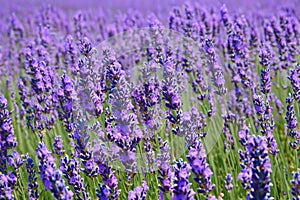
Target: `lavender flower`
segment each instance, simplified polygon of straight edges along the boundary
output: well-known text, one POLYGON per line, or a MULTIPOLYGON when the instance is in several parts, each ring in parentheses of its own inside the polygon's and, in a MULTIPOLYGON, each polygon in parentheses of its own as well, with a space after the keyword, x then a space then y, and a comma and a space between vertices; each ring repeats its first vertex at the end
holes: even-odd
POLYGON ((64 124, 65 128, 67 132, 70 132, 74 130, 74 123, 73 125, 74 117, 74 100, 75 102, 74 95, 74 88, 71 80, 65 73, 61 78, 61 83, 60 87, 57 91, 55 97, 57 97, 57 99, 56 99, 59 103, 59 111, 58 109, 59 118, 64 124))
POLYGON ((96 195, 99 199, 100 200, 107 200, 109 199, 110 189, 109 187, 103 184, 102 186, 99 182, 98 187, 96 190, 96 195))
POLYGON ((77 122, 76 128, 74 132, 73 138, 75 141, 75 147, 77 155, 77 156, 81 161, 83 163, 84 167, 82 170, 87 176, 91 177, 95 177, 98 175, 99 169, 95 164, 94 160, 93 159, 93 153, 90 149, 90 144, 89 142, 90 136, 88 132, 88 127, 86 124, 86 119, 82 119, 77 122))
POLYGON ((293 91, 293 95, 296 101, 300 102, 300 66, 299 64, 294 68, 296 69, 291 69, 289 73, 288 79, 290 80, 292 87, 293 91))
POLYGON ((251 176, 251 180, 249 183, 249 191, 247 195, 247 199, 270 199, 271 197, 270 191, 272 184, 270 179, 270 175, 272 171, 269 156, 268 158, 267 145, 266 138, 264 137, 252 135, 248 137, 248 143, 246 152, 245 156, 240 158, 244 158, 245 163, 244 168, 241 172, 238 177, 241 181, 247 177, 250 178, 251 176))
POLYGON ((53 149, 53 153, 59 156, 62 156, 63 155, 65 151, 64 152, 62 144, 62 140, 61 136, 57 136, 59 137, 55 137, 54 140, 53 149))
POLYGON ((195 193, 190 187, 191 183, 189 182, 189 178, 190 174, 189 171, 191 168, 188 164, 181 159, 179 159, 179 161, 175 163, 174 167, 173 165, 174 173, 174 183, 172 188, 173 194, 172 200, 177 200, 182 199, 193 200, 194 198, 195 193))
POLYGON ((296 140, 295 141, 290 143, 290 146, 295 149, 296 149, 300 140, 300 133, 297 129, 298 123, 297 121, 295 112, 293 104, 294 99, 290 93, 286 100, 287 106, 286 116, 285 117, 286 121, 286 125, 288 129, 288 133, 290 137, 291 137, 296 140))
POLYGON ((100 140, 97 140, 95 145, 94 143, 93 154, 93 159, 94 161, 97 165, 99 169, 99 173, 102 178, 104 185, 99 185, 99 194, 105 195, 108 199, 117 199, 119 196, 120 192, 118 188, 118 181, 114 171, 113 171, 112 167, 108 165, 108 160, 113 160, 115 155, 113 155, 115 150, 115 146, 112 147, 112 150, 108 149, 100 140), (101 189, 103 189, 103 190, 101 194, 101 189))
POLYGON ((128 200, 146 200, 147 192, 148 189, 149 191, 149 187, 147 185, 146 181, 142 181, 142 186, 135 187, 133 191, 129 191, 128 196, 128 200))
POLYGON ((71 191, 66 187, 60 171, 56 169, 56 166, 54 162, 54 159, 47 148, 44 143, 39 143, 39 145, 37 149, 36 148, 36 153, 39 160, 39 168, 40 178, 45 186, 45 190, 50 190, 54 198, 59 199, 71 199, 73 195, 72 191, 71 191))
POLYGON ((206 157, 206 153, 202 143, 200 141, 196 141, 194 145, 189 149, 189 153, 187 157, 188 161, 195 176, 194 180, 195 180, 198 185, 198 192, 206 195, 211 191, 214 189, 215 185, 211 183, 211 178, 213 174, 207 162, 206 157))
POLYGON ((35 200, 39 199, 40 195, 38 192, 38 188, 37 177, 35 175, 34 164, 32 158, 28 157, 26 165, 26 170, 28 174, 28 187, 29 199, 31 200, 35 200))
POLYGON ((232 182, 233 178, 232 178, 231 174, 227 174, 225 177, 225 187, 227 191, 229 191, 233 189, 233 186, 232 182))
POLYGON ((14 136, 14 132, 11 121, 10 114, 7 108, 7 100, 2 96, 0 96, 0 171, 4 174, 6 174, 7 169, 6 164, 9 154, 8 155, 8 150, 13 148, 17 146, 17 142, 15 137, 14 136))
POLYGON ((63 178, 62 180, 62 175, 60 171, 58 170, 56 170, 53 175, 51 182, 52 182, 53 188, 51 190, 52 193, 54 198, 59 199, 69 199, 71 200, 73 195, 73 192, 66 187, 63 178))
POLYGON ((270 50, 267 48, 265 48, 261 50, 261 52, 260 57, 261 59, 260 64, 265 68, 261 70, 261 89, 262 93, 267 94, 271 91, 271 87, 270 72, 270 66, 272 57, 271 56, 270 50))
POLYGON ((180 122, 181 116, 181 112, 180 107, 181 109, 181 104, 180 97, 177 91, 176 84, 175 79, 174 81, 175 76, 173 63, 171 58, 171 60, 166 62, 164 68, 164 78, 162 90, 163 100, 165 100, 165 104, 168 110, 167 111, 167 117, 166 117, 173 125, 172 133, 173 131, 176 135, 179 129, 178 125, 180 122))
POLYGON ((293 179, 290 181, 292 185, 292 193, 291 191, 293 198, 293 200, 296 200, 300 198, 300 173, 298 172, 294 172, 292 173, 293 179))
POLYGON ((12 177, 11 177, 7 175, 1 173, 3 172, 0 172, 0 198, 2 199, 6 199, 10 200, 14 199, 14 197, 12 193, 13 191, 11 186, 11 182, 13 181, 12 177))
POLYGON ((160 148, 161 152, 157 157, 158 175, 159 173, 158 179, 160 183, 158 187, 162 193, 170 193, 171 185, 171 179, 173 175, 172 169, 170 165, 170 148, 167 141, 166 141, 162 143, 161 138, 160 141, 160 148))
POLYGON ((81 41, 79 48, 80 51, 83 55, 88 56, 90 53, 92 49, 92 46, 89 40, 87 39, 89 38, 84 37, 81 41))
POLYGON ((80 177, 80 165, 78 161, 74 158, 69 159, 67 155, 65 157, 61 158, 60 163, 60 169, 63 175, 66 179, 69 185, 73 187, 76 195, 76 198, 79 199, 85 200, 89 199, 89 197, 85 187, 83 178, 80 177))

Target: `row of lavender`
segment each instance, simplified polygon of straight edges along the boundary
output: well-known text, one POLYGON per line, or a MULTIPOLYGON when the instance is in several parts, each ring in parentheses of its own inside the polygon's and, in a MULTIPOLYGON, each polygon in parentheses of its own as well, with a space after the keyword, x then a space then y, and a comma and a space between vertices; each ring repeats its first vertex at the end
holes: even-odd
POLYGON ((182 7, 173 9, 168 18, 160 20, 154 14, 144 18, 139 12, 117 13, 116 17, 107 17, 107 13, 102 11, 78 11, 73 17, 52 6, 42 7, 34 17, 11 15, 1 26, 1 79, 4 87, 0 101, 0 158, 0 199, 22 198, 22 191, 27 190, 29 199, 49 198, 50 192, 55 199, 201 199, 237 199, 241 198, 254 199, 289 198, 300 199, 299 151, 300 135, 297 119, 300 115, 300 74, 299 55, 300 37, 299 18, 292 9, 283 9, 265 19, 260 16, 230 15, 225 6, 219 9, 203 9, 196 5, 187 4, 182 7), (282 170, 286 171, 288 182, 279 180, 282 170), (206 139, 214 135, 223 134, 209 143, 206 139), (184 150, 178 153, 177 141, 184 150), (221 123, 214 121, 219 115, 222 119, 221 123), (215 123, 220 129, 209 128, 215 123))

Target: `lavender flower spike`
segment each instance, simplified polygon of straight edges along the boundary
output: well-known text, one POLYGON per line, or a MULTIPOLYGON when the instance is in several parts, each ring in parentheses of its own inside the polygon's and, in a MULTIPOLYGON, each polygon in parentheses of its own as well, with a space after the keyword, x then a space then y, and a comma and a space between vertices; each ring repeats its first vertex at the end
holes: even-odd
POLYGON ((227 191, 229 191, 233 189, 233 185, 232 182, 233 178, 232 178, 231 174, 227 174, 225 178, 225 187, 227 191))
POLYGON ((148 188, 146 181, 142 181, 142 186, 137 186, 139 187, 134 188, 134 190, 129 192, 128 195, 128 200, 146 200, 147 190, 149 190, 149 186, 148 188))
POLYGON ((173 191, 174 195, 173 194, 172 200, 182 200, 180 199, 193 200, 194 198, 195 192, 190 188, 191 184, 189 181, 190 172, 189 171, 191 168, 188 163, 185 162, 181 159, 179 159, 179 161, 175 163, 174 168, 174 173, 175 171, 174 178, 175 178, 174 181, 173 191))
POLYGON ((264 136, 260 136, 250 135, 248 141, 247 152, 249 156, 249 161, 248 170, 245 170, 240 173, 239 178, 241 175, 241 173, 248 173, 251 178, 249 192, 246 198, 248 200, 253 199, 266 200, 271 198, 271 187, 272 185, 270 177, 271 172, 272 172, 270 160, 268 154, 268 145, 264 136))
POLYGON ((300 199, 300 171, 296 171, 298 172, 294 172, 292 173, 293 177, 293 180, 289 181, 292 183, 292 196, 293 196, 292 200, 296 200, 300 199))
POLYGON ((35 175, 34 164, 32 158, 29 157, 27 160, 26 166, 26 170, 28 174, 28 183, 29 181, 28 187, 29 199, 31 200, 35 200, 39 199, 39 195, 40 196, 37 189, 38 188, 37 177, 35 175))

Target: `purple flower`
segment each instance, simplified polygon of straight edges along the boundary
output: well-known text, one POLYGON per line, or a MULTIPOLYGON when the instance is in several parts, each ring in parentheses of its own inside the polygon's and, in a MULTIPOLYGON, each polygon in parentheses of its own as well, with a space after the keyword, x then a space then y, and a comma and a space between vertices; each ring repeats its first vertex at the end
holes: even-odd
POLYGON ((17 146, 17 142, 15 137, 14 136, 14 131, 12 125, 10 114, 7 108, 7 100, 3 97, 5 96, 0 96, 0 172, 6 174, 7 166, 6 168, 6 163, 8 160, 8 150, 13 148, 17 146))
POLYGON ((240 152, 240 156, 241 164, 242 169, 238 177, 238 179, 242 180, 244 188, 248 190, 247 199, 271 199, 271 187, 272 185, 270 177, 271 172, 272 172, 270 160, 268 154, 268 145, 265 137, 252 135, 248 137, 248 143, 247 148, 245 152, 240 152))
POLYGON ((242 146, 246 147, 248 144, 248 140, 249 130, 248 125, 247 127, 244 123, 243 129, 241 129, 238 133, 238 137, 239 135, 240 140, 239 140, 242 146))
POLYGON ((59 155, 57 156, 61 156, 65 153, 64 152, 62 144, 62 140, 61 136, 58 136, 54 138, 53 150, 54 154, 59 155))
POLYGON ((299 63, 298 65, 294 67, 296 68, 290 70, 288 78, 290 80, 292 87, 293 91, 293 95, 296 101, 297 100, 300 104, 300 67, 299 63))
POLYGON ((39 163, 39 168, 40 178, 44 184, 46 190, 52 189, 51 182, 51 178, 53 177, 54 169, 55 171, 55 166, 54 159, 47 148, 44 143, 39 143, 39 145, 37 149, 36 150, 36 154, 40 162, 39 163))
POLYGON ((287 108, 285 119, 286 119, 286 125, 288 129, 288 133, 290 137, 294 139, 296 141, 291 142, 290 145, 292 148, 297 149, 298 144, 300 140, 300 131, 297 130, 298 123, 297 121, 296 114, 294 108, 294 104, 293 106, 294 99, 292 95, 290 93, 286 100, 287 105, 286 109, 287 108))
POLYGON ((36 154, 39 160, 39 170, 40 178, 43 183, 45 187, 45 190, 50 190, 54 198, 61 199, 71 199, 73 195, 72 191, 69 190, 65 185, 64 181, 62 177, 61 171, 57 170, 54 162, 54 158, 52 156, 50 152, 47 148, 44 143, 39 143, 38 147, 36 150, 36 154))
POLYGON ((170 165, 170 148, 167 141, 166 141, 162 143, 161 139, 159 137, 160 145, 160 151, 162 151, 158 154, 156 162, 158 169, 158 178, 159 182, 160 182, 158 187, 161 192, 164 193, 170 193, 171 185, 171 179, 173 175, 172 169, 170 165))
POLYGON ((173 179, 174 184, 172 187, 173 195, 172 200, 176 200, 183 199, 191 200, 194 199, 195 192, 190 188, 191 183, 189 181, 190 172, 189 171, 191 168, 188 163, 185 162, 181 159, 179 159, 179 161, 175 163, 174 167, 173 165, 174 173, 174 181, 173 179))
POLYGON ((206 159, 207 157, 203 145, 200 141, 196 141, 189 149, 189 153, 187 157, 188 161, 195 176, 194 179, 198 185, 198 192, 206 195, 211 191, 214 189, 215 185, 211 183, 211 178, 213 174, 208 164, 206 159))
POLYGON ((225 177, 225 187, 227 191, 229 191, 233 189, 233 186, 232 182, 233 178, 232 178, 231 174, 227 174, 225 177))
POLYGON ((92 49, 92 46, 88 38, 84 37, 81 41, 79 48, 80 51, 83 55, 88 56, 92 49))
POLYGON ((10 177, 4 174, 3 175, 1 171, 0 173, 0 198, 2 199, 6 199, 10 200, 14 199, 14 197, 12 193, 13 191, 10 185, 11 184, 10 181, 10 177))
POLYGON ((291 191, 293 198, 293 200, 296 200, 300 198, 300 175, 299 171, 295 172, 292 173, 293 179, 290 181, 292 185, 292 191, 291 191))
POLYGON ((60 163, 60 169, 63 175, 66 179, 69 185, 73 187, 77 198, 80 199, 86 200, 89 199, 88 194, 86 190, 83 178, 80 177, 80 166, 78 161, 74 158, 69 159, 67 155, 65 157, 61 158, 60 163))
POLYGON ((74 133, 73 138, 75 141, 75 147, 77 155, 77 156, 81 161, 83 163, 84 167, 82 170, 87 176, 92 177, 96 177, 98 174, 99 169, 95 164, 93 160, 93 153, 90 149, 90 144, 89 142, 90 136, 88 132, 88 126, 85 124, 87 123, 85 119, 80 119, 77 123, 75 127, 76 127, 74 133))
POLYGON ((31 200, 38 199, 40 195, 38 191, 38 187, 37 178, 35 174, 34 165, 32 158, 28 157, 26 164, 26 170, 28 174, 28 187, 29 197, 31 200))
POLYGON ((65 74, 61 77, 61 81, 60 88, 56 90, 57 99, 59 104, 58 115, 59 113, 59 118, 64 124, 65 128, 67 132, 70 132, 74 130, 74 123, 73 125, 74 117, 74 107, 75 101, 74 97, 75 93, 73 86, 72 80, 65 74))
POLYGON ((99 199, 100 200, 108 200, 110 199, 109 196, 111 192, 109 187, 103 184, 102 186, 99 182, 98 187, 96 190, 96 195, 99 199))
POLYGON ((142 182, 142 186, 137 186, 133 191, 129 191, 128 196, 128 200, 146 200, 147 192, 148 189, 149 191, 149 187, 147 185, 146 181, 143 180, 142 182))
POLYGON ((51 191, 55 199, 62 199, 71 200, 73 195, 73 192, 66 186, 65 185, 63 178, 62 180, 62 175, 60 171, 58 170, 56 170, 53 175, 52 179, 51 180, 52 184, 52 188, 51 191))

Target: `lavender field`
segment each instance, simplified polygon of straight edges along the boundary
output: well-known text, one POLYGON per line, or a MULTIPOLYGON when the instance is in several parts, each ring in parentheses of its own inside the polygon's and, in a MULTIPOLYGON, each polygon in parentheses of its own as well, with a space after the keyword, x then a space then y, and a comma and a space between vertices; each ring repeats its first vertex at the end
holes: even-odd
POLYGON ((210 1, 206 0, 191 2, 170 0, 162 1, 107 0, 65 1, 12 0, 0 2, 0 199, 49 199, 150 200, 154 199, 191 200, 237 200, 241 199, 254 200, 300 200, 300 19, 300 1, 291 1, 210 1))

